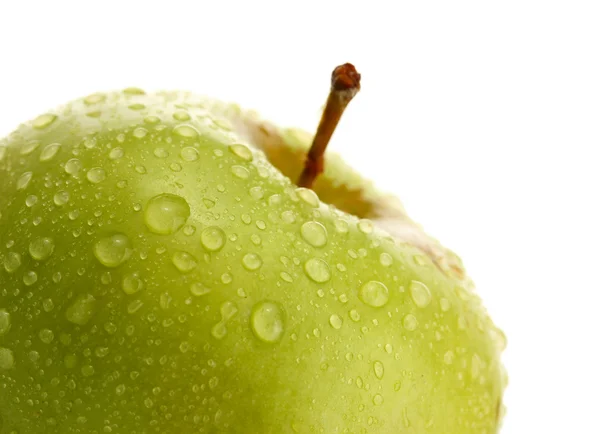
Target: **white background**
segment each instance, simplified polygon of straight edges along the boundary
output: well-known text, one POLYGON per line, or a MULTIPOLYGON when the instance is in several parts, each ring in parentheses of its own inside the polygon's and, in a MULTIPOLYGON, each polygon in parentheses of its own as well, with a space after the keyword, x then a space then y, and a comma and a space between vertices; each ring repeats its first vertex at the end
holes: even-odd
POLYGON ((345 115, 331 145, 356 168, 402 198, 410 214, 430 232, 461 255, 495 321, 504 329, 510 342, 504 359, 511 379, 505 398, 508 410, 503 433, 597 433, 600 380, 599 338, 600 278, 599 150, 600 144, 600 14, 592 2, 518 1, 387 2, 279 1, 268 5, 255 0, 236 3, 220 0, 188 2, 79 2, 2 0, 0 4, 0 135, 6 135, 18 124, 62 102, 100 90, 120 89, 129 86, 191 90, 258 109, 264 116, 283 124, 314 129, 328 89, 330 69, 341 62, 352 61, 363 75, 362 90, 345 115))

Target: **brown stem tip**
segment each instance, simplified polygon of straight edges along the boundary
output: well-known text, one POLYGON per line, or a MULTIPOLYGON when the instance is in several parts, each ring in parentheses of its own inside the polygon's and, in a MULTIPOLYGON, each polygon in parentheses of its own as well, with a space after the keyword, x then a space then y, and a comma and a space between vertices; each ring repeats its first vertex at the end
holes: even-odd
POLYGON ((331 89, 318 127, 306 159, 303 171, 298 181, 298 186, 308 188, 312 187, 316 178, 324 171, 324 155, 326 148, 339 121, 347 106, 360 89, 360 82, 361 76, 352 64, 346 63, 335 68, 332 73, 331 84, 331 89))

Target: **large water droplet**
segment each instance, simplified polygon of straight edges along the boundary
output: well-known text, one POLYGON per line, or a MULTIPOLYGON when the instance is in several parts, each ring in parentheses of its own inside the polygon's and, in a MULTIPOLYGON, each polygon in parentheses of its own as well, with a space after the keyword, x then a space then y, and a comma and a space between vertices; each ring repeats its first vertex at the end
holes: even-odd
POLYGON ((409 290, 412 298, 417 307, 422 308, 426 307, 431 301, 431 293, 428 287, 424 283, 417 281, 412 280, 410 284, 409 290))
POLYGON ((329 265, 323 260, 319 258, 311 258, 304 264, 304 268, 305 272, 309 278, 318 283, 323 283, 329 281, 331 278, 331 273, 329 265))
POLYGON ((247 253, 242 259, 243 266, 247 269, 247 270, 252 271, 256 270, 262 266, 262 261, 261 257, 257 254, 251 253, 247 253))
POLYGON ((189 253, 183 251, 179 251, 174 253, 172 257, 172 261, 175 266, 180 272, 185 273, 191 272, 197 266, 197 262, 195 258, 189 253))
POLYGON ((362 286, 359 291, 359 297, 363 303, 373 307, 380 307, 385 305, 388 301, 389 297, 389 293, 388 289, 382 282, 376 281, 369 281, 362 286))
POLYGON ((25 172, 17 179, 16 186, 17 190, 22 190, 26 188, 29 184, 32 178, 33 174, 32 172, 25 172))
POLYGON ((198 132, 195 128, 191 126, 186 124, 176 126, 173 130, 174 134, 184 138, 194 138, 198 137, 199 133, 198 132))
POLYGON ((97 301, 95 297, 90 294, 79 294, 67 309, 65 315, 67 320, 72 323, 79 325, 84 325, 91 319, 95 312, 97 307, 97 301))
POLYGON ((39 158, 41 162, 45 162, 51 160, 57 154, 61 147, 62 146, 58 143, 54 143, 47 145, 42 151, 39 158))
POLYGON ((265 342, 274 343, 280 340, 284 330, 284 316, 282 308, 277 303, 269 301, 263 301, 256 304, 253 308, 250 320, 252 329, 257 338, 265 342))
POLYGON ((296 192, 302 201, 315 208, 319 207, 319 199, 317 195, 313 190, 301 187, 296 189, 296 192))
POLYGON ((321 223, 313 221, 305 222, 301 227, 301 234, 305 241, 311 245, 315 247, 320 247, 324 246, 327 242, 327 230, 321 223))
POLYGON ((256 200, 259 200, 263 198, 264 196, 264 191, 262 187, 260 186, 255 186, 251 188, 250 187, 249 193, 252 198, 256 200))
POLYGON ((9 330, 11 326, 11 320, 10 313, 8 312, 4 309, 0 309, 0 336, 6 334, 9 330))
POLYGON ((209 251, 214 252, 221 250, 225 244, 226 238, 224 231, 220 228, 216 226, 212 226, 206 228, 201 232, 200 237, 201 242, 204 248, 209 251))
POLYGON ((8 252, 5 258, 4 262, 4 266, 5 270, 9 273, 13 273, 14 272, 20 267, 22 262, 21 260, 21 256, 19 253, 13 252, 8 252))
POLYGON ((53 198, 54 203, 58 206, 63 206, 68 203, 70 199, 70 195, 67 191, 63 190, 61 190, 56 193, 53 198))
POLYGON ((229 149, 232 153, 246 161, 252 161, 253 157, 251 150, 246 146, 241 144, 236 144, 229 146, 229 149))
POLYGON ((403 325, 406 330, 413 331, 418 327, 418 322, 416 317, 412 314, 408 314, 404 317, 403 321, 403 325))
POLYGON ((36 260, 41 261, 45 260, 51 256, 53 252, 55 247, 54 242, 52 238, 46 237, 40 237, 31 242, 29 246, 29 252, 32 258, 36 260))
POLYGON ((184 198, 173 194, 165 193, 154 197, 149 200, 146 207, 144 215, 145 224, 150 231, 157 234, 166 235, 174 233, 182 227, 186 222, 190 215, 190 209, 189 205, 184 198))
POLYGON ((74 158, 67 161, 64 168, 65 172, 69 174, 70 175, 74 176, 78 174, 82 167, 82 162, 78 159, 74 158))
POLYGON ((53 114, 43 114, 34 119, 32 124, 33 128, 38 129, 42 129, 46 128, 52 124, 57 118, 57 116, 53 114))
POLYGON ((99 183, 105 180, 106 178, 106 173, 104 169, 100 167, 94 167, 88 171, 86 176, 88 180, 89 181, 95 184, 99 183))
POLYGON ((144 289, 145 285, 138 272, 133 273, 129 274, 123 278, 122 285, 123 290, 126 294, 131 295, 136 293, 144 289))
POLYGON ((93 252, 98 261, 104 265, 112 268, 117 267, 127 261, 133 252, 133 248, 130 239, 124 234, 118 233, 100 240, 94 245, 93 252))
POLYGON ((0 347, 0 370, 6 370, 11 369, 14 365, 14 357, 13 353, 10 349, 2 347, 0 347))

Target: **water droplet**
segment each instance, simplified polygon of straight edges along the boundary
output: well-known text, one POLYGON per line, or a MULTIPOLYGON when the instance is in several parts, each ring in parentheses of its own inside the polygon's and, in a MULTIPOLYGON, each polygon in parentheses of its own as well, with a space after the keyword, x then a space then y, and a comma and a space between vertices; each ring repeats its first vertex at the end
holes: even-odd
POLYGON ((205 249, 209 251, 214 252, 221 250, 225 244, 226 238, 224 231, 220 228, 216 226, 212 226, 206 228, 201 232, 200 237, 201 242, 205 249))
POLYGON ((252 329, 257 338, 265 342, 274 343, 280 340, 284 330, 284 314, 282 309, 277 303, 269 301, 263 301, 256 304, 253 308, 250 320, 252 329))
POLYGON ((103 102, 106 100, 106 95, 100 93, 96 93, 94 94, 88 95, 88 96, 84 98, 84 103, 87 105, 91 105, 103 102))
POLYGON ((410 284, 409 288, 411 296, 413 300, 417 307, 422 308, 426 307, 431 301, 431 293, 428 287, 424 283, 417 281, 413 280, 410 284))
POLYGON ((221 275, 221 279, 222 283, 227 284, 231 283, 233 279, 232 275, 229 273, 224 273, 221 275))
POLYGON ((373 223, 369 220, 365 219, 358 221, 358 227, 360 231, 366 234, 368 234, 372 233, 373 229, 373 223))
POLYGON ((133 314, 137 312, 143 305, 143 303, 140 299, 132 301, 127 307, 127 310, 129 314, 133 314))
POLYGON ((142 110, 146 107, 144 104, 139 103, 135 103, 128 106, 129 109, 137 111, 142 110))
POLYGON ((202 296, 207 294, 211 292, 212 289, 206 286, 201 283, 198 282, 193 284, 190 287, 190 291, 192 295, 197 296, 202 296))
POLYGON ((19 253, 13 252, 8 252, 4 261, 4 266, 5 270, 9 273, 13 273, 14 272, 20 267, 22 262, 21 260, 21 256, 19 253))
POLYGON ((197 265, 196 259, 189 253, 183 251, 179 251, 174 253, 172 257, 172 261, 175 266, 180 272, 185 273, 191 272, 197 265))
POLYGON ((385 252, 380 254, 380 262, 384 267, 388 267, 393 264, 393 259, 391 255, 385 252))
POLYGON ((261 186, 255 186, 251 188, 250 187, 249 193, 252 198, 256 200, 259 200, 263 198, 264 196, 264 192, 261 186))
POLYGON ((124 156, 124 152, 123 148, 119 147, 115 147, 117 148, 113 148, 109 153, 109 158, 112 160, 116 160, 121 158, 124 156))
POLYGON ((145 223, 149 230, 154 233, 164 235, 172 234, 181 228, 186 222, 190 215, 190 209, 189 205, 184 198, 172 194, 167 193, 155 196, 148 201, 144 215, 145 223))
POLYGON ((63 206, 67 203, 68 203, 70 199, 70 195, 67 191, 61 190, 56 193, 53 198, 54 203, 58 206, 63 206))
POLYGON ((45 312, 51 312, 54 308, 54 303, 52 299, 48 298, 47 298, 43 300, 42 305, 45 312))
POLYGON ((32 124, 33 128, 38 129, 42 129, 46 128, 52 124, 57 118, 57 116, 53 114, 43 114, 34 119, 32 124))
POLYGON ((61 147, 62 146, 58 143, 54 143, 47 145, 42 151, 39 158, 41 162, 45 162, 51 160, 57 154, 61 147))
POLYGON ((369 281, 363 285, 360 289, 359 293, 359 297, 363 303, 373 307, 379 307, 383 306, 388 302, 389 296, 389 292, 387 287, 382 283, 378 281, 369 281))
POLYGON ((24 172, 18 179, 16 185, 17 190, 22 190, 26 188, 29 184, 31 180, 33 175, 32 172, 24 172))
POLYGON ((54 339, 54 332, 49 329, 45 328, 41 330, 40 331, 38 335, 41 341, 46 344, 50 344, 54 339))
POLYGON ((153 152, 154 156, 158 158, 166 158, 169 156, 169 152, 165 149, 161 147, 157 148, 155 148, 153 152))
POLYGON ((286 211, 283 211, 281 214, 281 218, 284 223, 291 224, 295 222, 296 220, 296 218, 294 212, 290 210, 286 211))
POLYGON ((311 245, 315 247, 320 247, 324 246, 327 242, 327 231, 325 227, 320 223, 314 221, 310 221, 304 223, 301 227, 301 234, 305 241, 311 245))
POLYGON ((189 113, 183 110, 178 110, 173 114, 173 118, 176 120, 184 122, 190 120, 190 116, 189 113))
POLYGON ((226 324, 231 318, 237 314, 238 309, 234 302, 226 301, 221 306, 220 310, 222 318, 220 322, 215 325, 211 330, 211 334, 217 339, 221 339, 225 337, 226 333, 227 333, 226 324))
POLYGON ((262 265, 262 261, 261 257, 257 254, 251 253, 247 253, 242 259, 243 266, 247 269, 247 270, 252 271, 259 269, 262 265))
POLYGON ((304 268, 305 272, 309 278, 318 283, 323 283, 329 281, 331 278, 331 273, 329 265, 323 260, 319 258, 311 258, 304 264, 304 268))
POLYGON ((195 148, 191 147, 185 147, 180 151, 180 155, 183 160, 190 162, 197 161, 199 158, 199 153, 195 148))
POLYGON ((70 175, 74 176, 78 174, 82 167, 82 162, 78 159, 74 158, 67 161, 64 168, 65 172, 69 174, 70 175))
POLYGON ((246 179, 249 177, 250 173, 245 167, 239 165, 235 165, 231 167, 231 171, 233 175, 241 179, 246 179))
POLYGON ((22 155, 29 155, 33 152, 40 146, 40 142, 38 141, 32 141, 22 146, 20 153, 22 155))
POLYGON ((54 243, 52 239, 48 237, 42 237, 36 239, 30 243, 29 248, 29 252, 32 258, 36 260, 41 261, 47 259, 53 253, 54 249, 54 243))
POLYGON ((27 207, 33 207, 38 201, 38 197, 34 195, 28 195, 25 202, 27 207))
POLYGON ((378 406, 379 405, 383 404, 384 400, 383 396, 379 394, 376 394, 373 399, 373 403, 378 406))
POLYGON ((416 318, 413 314, 408 314, 404 317, 403 321, 403 325, 406 330, 413 331, 418 327, 418 322, 416 318))
POLYGON ((95 297, 90 294, 79 294, 67 309, 65 315, 67 320, 72 323, 79 325, 85 325, 91 319, 95 312, 97 307, 97 301, 95 297))
POLYGON ((174 134, 184 138, 194 138, 198 136, 199 134, 197 130, 193 127, 189 125, 185 124, 181 125, 177 125, 173 130, 174 134))
POLYGON ((93 252, 98 261, 105 266, 113 268, 119 266, 128 260, 133 252, 133 248, 130 239, 124 234, 118 233, 100 240, 94 245, 93 252))
POLYGON ((330 316, 329 321, 330 325, 335 329, 338 330, 342 327, 343 321, 341 317, 335 314, 334 314, 330 316))
POLYGON ((96 184, 101 182, 105 180, 106 178, 106 173, 104 169, 99 167, 94 167, 88 171, 86 176, 88 180, 89 181, 96 184))
POLYGON ((10 349, 2 347, 0 347, 0 370, 6 370, 11 369, 14 365, 14 357, 13 353, 10 349))
POLYGON ((85 365, 81 367, 81 372, 83 376, 88 377, 93 375, 95 371, 94 367, 90 365, 85 365))
POLYGON ((448 350, 444 355, 444 363, 448 365, 450 365, 453 363, 455 356, 454 352, 452 350, 448 350))
POLYGON ((122 91, 124 95, 132 96, 141 95, 145 95, 146 93, 145 91, 139 88, 135 87, 128 87, 122 91))
POLYGON ((138 272, 134 272, 129 274, 123 278, 122 285, 123 290, 126 294, 131 295, 136 293, 144 289, 145 285, 138 272))
POLYGON ((123 384, 118 384, 120 385, 116 386, 115 391, 118 396, 122 396, 125 392, 126 390, 126 386, 123 384))
POLYGON ((26 286, 30 286, 36 283, 38 279, 38 274, 34 271, 28 271, 24 274, 23 279, 23 281, 26 286))
POLYGON ((151 125, 155 125, 159 123, 160 122, 160 118, 156 116, 152 115, 151 115, 144 117, 144 123, 151 125))
POLYGON ((280 275, 281 279, 289 283, 293 283, 293 279, 291 275, 289 273, 285 272, 281 272, 280 275))
POLYGON ((380 361, 375 361, 373 364, 373 368, 375 375, 378 379, 382 379, 384 375, 384 366, 382 362, 380 361))
POLYGON ((10 313, 8 312, 4 309, 0 309, 0 336, 1 336, 7 333, 11 327, 11 322, 10 313))
POLYGON ((251 150, 246 146, 241 144, 236 144, 229 146, 229 149, 232 153, 246 161, 252 161, 253 157, 251 150))
POLYGON ((440 301, 440 305, 441 309, 443 312, 447 312, 450 309, 451 305, 448 299, 444 298, 441 298, 440 301))
POLYGON ((301 187, 296 189, 296 192, 300 199, 312 207, 315 208, 319 207, 320 202, 318 196, 313 190, 301 187))
POLYGON ((354 309, 353 309, 349 311, 349 316, 354 322, 358 322, 360 319, 360 315, 358 311, 354 309))

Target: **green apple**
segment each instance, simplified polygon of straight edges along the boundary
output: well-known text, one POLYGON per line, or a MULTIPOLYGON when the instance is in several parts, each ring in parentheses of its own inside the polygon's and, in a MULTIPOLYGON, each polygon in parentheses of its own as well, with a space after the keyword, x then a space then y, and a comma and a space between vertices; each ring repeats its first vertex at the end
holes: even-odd
POLYGON ((310 190, 294 186, 312 137, 303 131, 279 128, 240 108, 186 93, 148 93, 132 88, 120 92, 94 94, 27 122, 0 143, 0 433, 253 433, 496 433, 500 424, 505 377, 501 362, 505 337, 489 318, 458 257, 431 238, 407 217, 398 200, 379 192, 335 156, 328 156, 325 171, 310 190))

